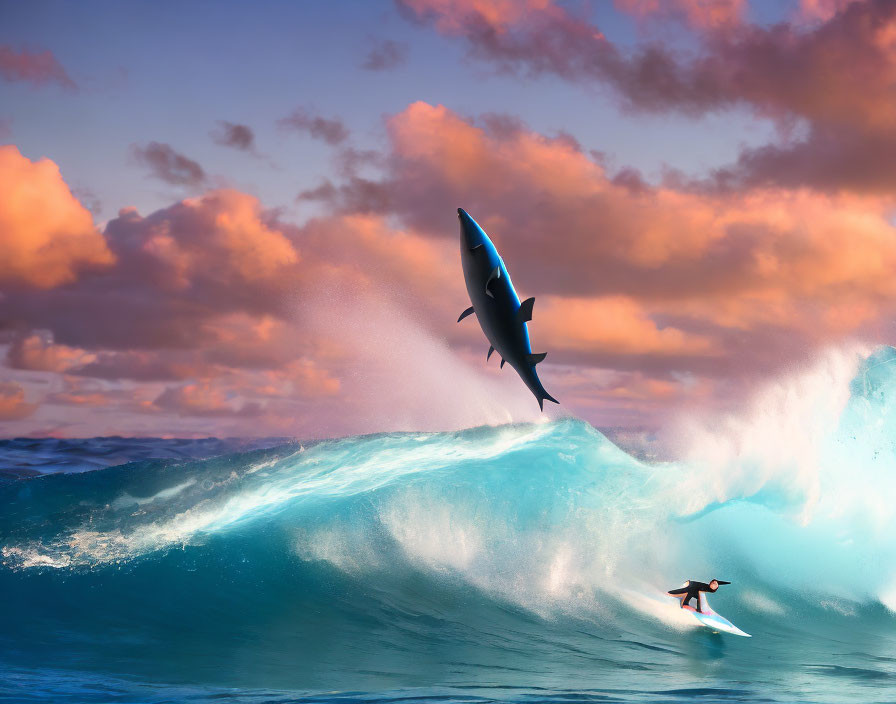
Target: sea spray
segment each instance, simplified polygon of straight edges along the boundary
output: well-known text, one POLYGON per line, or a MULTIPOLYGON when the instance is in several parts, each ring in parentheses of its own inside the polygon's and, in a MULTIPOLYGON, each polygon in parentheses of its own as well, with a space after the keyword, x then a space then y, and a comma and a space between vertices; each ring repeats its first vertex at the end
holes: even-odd
POLYGON ((835 701, 844 690, 896 678, 892 657, 896 621, 886 607, 893 602, 894 514, 887 501, 896 462, 892 441, 896 357, 888 347, 855 362, 830 360, 819 384, 796 380, 774 399, 815 393, 813 422, 789 424, 803 452, 765 456, 760 429, 776 424, 729 424, 760 444, 718 440, 734 452, 697 452, 671 462, 649 464, 630 456, 580 420, 480 428, 452 433, 396 433, 331 440, 305 448, 295 443, 197 461, 146 461, 79 474, 62 474, 0 483, 0 592, 10 606, 0 629, 3 667, 25 669, 51 690, 61 671, 208 687, 276 687, 313 693, 339 687, 371 691, 418 686, 427 697, 439 686, 493 685, 497 699, 525 683, 557 697, 569 687, 619 699, 655 699, 653 692, 701 687, 724 697, 835 701), (689 578, 730 579, 713 600, 714 608, 755 636, 747 646, 701 630, 663 592, 689 578), (52 643, 54 670, 46 669, 47 644, 52 643))

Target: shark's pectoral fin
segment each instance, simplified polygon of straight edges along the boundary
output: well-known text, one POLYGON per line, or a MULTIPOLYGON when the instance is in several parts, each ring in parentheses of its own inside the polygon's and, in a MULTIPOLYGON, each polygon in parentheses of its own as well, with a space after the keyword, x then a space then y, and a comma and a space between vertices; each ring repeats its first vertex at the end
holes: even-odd
POLYGON ((534 353, 527 355, 527 361, 530 365, 534 366, 538 364, 545 359, 547 353, 539 353, 537 354, 534 353))
POLYGON ((475 312, 473 306, 472 306, 463 311, 462 313, 459 317, 457 321, 458 323, 462 320, 475 312))
POLYGON ((485 287, 485 291, 488 296, 494 298, 493 294, 489 288, 492 282, 499 279, 501 274, 500 266, 496 266, 492 271, 486 283, 485 287))
POLYGON ((490 358, 490 357, 494 351, 495 351, 493 346, 490 345, 487 356, 487 362, 490 358))
POLYGON ((518 313, 519 320, 524 323, 532 320, 532 314, 535 298, 531 297, 521 303, 518 313))
POLYGON ((506 360, 502 358, 500 366, 500 368, 503 368, 504 364, 505 364, 506 360))

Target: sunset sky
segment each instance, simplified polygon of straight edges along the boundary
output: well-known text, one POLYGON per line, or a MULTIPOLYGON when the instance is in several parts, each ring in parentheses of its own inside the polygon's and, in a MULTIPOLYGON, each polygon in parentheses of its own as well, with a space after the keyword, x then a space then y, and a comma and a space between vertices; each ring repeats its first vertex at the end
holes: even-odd
POLYGON ((0 435, 328 436, 401 429, 446 429, 539 418, 538 405, 510 368, 501 371, 474 319, 454 322, 469 304, 460 268, 457 207, 463 207, 491 234, 522 298, 534 296, 533 351, 549 353, 538 369, 547 390, 562 403, 550 413, 580 416, 599 426, 658 428, 683 413, 725 411, 742 402, 761 381, 800 367, 831 346, 896 342, 896 1, 829 0, 749 2, 738 0, 400 0, 395 2, 0 2, 0 330, 0 435))

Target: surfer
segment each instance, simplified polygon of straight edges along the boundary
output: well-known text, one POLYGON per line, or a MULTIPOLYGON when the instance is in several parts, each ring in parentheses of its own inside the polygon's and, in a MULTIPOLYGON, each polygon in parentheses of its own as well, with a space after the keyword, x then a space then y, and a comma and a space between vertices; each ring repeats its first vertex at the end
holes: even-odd
POLYGON ((716 592, 720 585, 730 584, 730 582, 714 579, 712 579, 710 583, 688 580, 683 587, 666 592, 670 595, 681 599, 681 608, 687 607, 690 600, 694 597, 697 602, 696 611, 703 614, 700 596, 700 592, 716 592))

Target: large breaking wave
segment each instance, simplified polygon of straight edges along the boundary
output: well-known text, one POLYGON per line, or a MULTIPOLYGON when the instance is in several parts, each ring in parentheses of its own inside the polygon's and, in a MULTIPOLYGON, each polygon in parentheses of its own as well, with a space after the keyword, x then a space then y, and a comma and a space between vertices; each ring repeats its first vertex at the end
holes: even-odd
POLYGON ((896 596, 896 450, 896 351, 885 347, 863 360, 853 352, 831 353, 814 370, 769 387, 749 413, 681 428, 681 460, 656 464, 639 462, 582 421, 570 420, 443 433, 405 433, 346 438, 305 446, 290 444, 199 461, 147 461, 78 474, 60 474, 0 483, 0 593, 11 607, 0 628, 4 667, 29 670, 52 667, 163 682, 313 691, 344 690, 385 691, 400 687, 494 687, 488 697, 559 696, 571 689, 617 699, 692 696, 695 686, 721 697, 745 700, 767 697, 836 701, 847 688, 892 684, 896 596), (702 629, 663 592, 687 579, 714 577, 734 582, 715 595, 714 606, 755 638, 731 640, 702 629))

